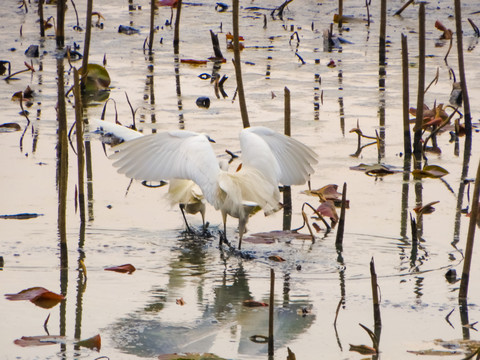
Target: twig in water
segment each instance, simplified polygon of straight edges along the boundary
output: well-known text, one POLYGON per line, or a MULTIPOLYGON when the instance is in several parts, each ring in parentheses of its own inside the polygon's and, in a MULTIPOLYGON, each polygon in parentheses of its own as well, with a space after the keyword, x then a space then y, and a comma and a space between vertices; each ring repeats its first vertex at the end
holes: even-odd
POLYGON ((474 30, 475 32, 475 34, 478 38, 480 35, 480 31, 476 24, 475 24, 471 18, 468 18, 468 20, 470 24, 474 30))
POLYGON ((299 58, 302 63, 302 65, 306 64, 306 63, 303 59, 298 53, 299 52, 295 52, 295 55, 299 58))
POLYGON ((393 14, 395 15, 400 15, 408 6, 414 2, 414 0, 410 0, 408 1, 398 10, 393 14))

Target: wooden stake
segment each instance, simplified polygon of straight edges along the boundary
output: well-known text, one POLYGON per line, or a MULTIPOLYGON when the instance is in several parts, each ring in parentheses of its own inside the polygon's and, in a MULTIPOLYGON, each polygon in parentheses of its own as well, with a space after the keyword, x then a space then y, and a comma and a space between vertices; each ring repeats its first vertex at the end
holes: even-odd
POLYGON ((82 62, 82 66, 81 83, 83 89, 86 81, 89 56, 89 50, 91 38, 92 17, 93 5, 93 0, 87 0, 86 23, 85 35, 84 46, 84 50, 82 62))
POLYGON ((151 0, 150 13, 150 29, 148 46, 149 50, 149 55, 152 55, 153 53, 154 32, 154 26, 155 6, 155 0, 151 0))
MULTIPOLYGON (((283 230, 290 230, 291 228, 292 209, 291 192, 291 186, 283 186, 283 230)), ((286 86, 284 89, 284 132, 286 136, 291 136, 291 112, 290 91, 286 86)))
POLYGON ((45 32, 44 15, 43 8, 44 0, 39 0, 38 3, 38 10, 40 25, 40 36, 43 37, 45 36, 45 32))
POLYGON ((342 197, 342 202, 340 216, 337 229, 336 240, 336 246, 337 248, 342 247, 344 230, 345 220, 346 199, 347 185, 346 183, 343 184, 342 197))

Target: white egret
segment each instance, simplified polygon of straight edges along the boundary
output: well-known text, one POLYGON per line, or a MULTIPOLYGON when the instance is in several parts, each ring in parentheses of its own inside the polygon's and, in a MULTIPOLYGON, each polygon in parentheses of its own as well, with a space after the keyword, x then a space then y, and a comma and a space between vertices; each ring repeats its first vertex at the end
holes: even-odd
MULTIPOLYGON (((188 223, 185 212, 193 215, 200 213, 202 218, 203 230, 206 231, 205 215, 206 211, 205 199, 200 188, 193 181, 184 179, 171 179, 169 182, 167 197, 172 206, 178 204, 182 214, 188 233, 194 233, 188 223)), ((113 144, 132 140, 144 136, 144 134, 127 127, 101 120, 93 119, 89 119, 90 132, 98 132, 105 137, 111 137, 114 139, 113 144)))
POLYGON ((231 174, 221 169, 207 135, 184 130, 164 132, 144 136, 121 144, 115 147, 116 153, 110 156, 119 172, 131 178, 153 181, 165 179, 190 179, 199 186, 206 200, 222 213, 225 231, 227 214, 239 219, 239 249, 250 213, 257 207, 262 208, 266 216, 281 208, 278 184, 289 185, 303 185, 314 171, 312 165, 317 163, 317 155, 308 147, 299 141, 264 127, 259 126, 243 129, 239 134, 242 157, 242 167, 235 173, 231 174))

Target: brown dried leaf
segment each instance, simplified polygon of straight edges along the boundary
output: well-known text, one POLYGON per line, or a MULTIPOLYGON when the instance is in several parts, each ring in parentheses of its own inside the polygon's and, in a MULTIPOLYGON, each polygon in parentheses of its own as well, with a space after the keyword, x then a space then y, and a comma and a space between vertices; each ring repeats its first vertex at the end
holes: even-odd
POLYGON ((54 293, 42 287, 33 287, 28 289, 23 290, 16 294, 5 294, 7 300, 17 301, 22 300, 28 300, 40 307, 48 309, 53 307, 65 298, 63 295, 54 293))
POLYGON ((372 355, 377 354, 377 351, 372 347, 365 345, 354 345, 350 344, 350 351, 354 351, 364 355, 372 355))
POLYGON ((244 306, 249 307, 267 307, 268 305, 267 303, 255 301, 256 300, 244 300, 243 303, 244 306))
POLYGON ((334 204, 333 201, 329 200, 324 202, 317 208, 317 212, 321 214, 321 215, 329 218, 336 223, 338 220, 338 215, 334 204))
POLYGON ((181 305, 182 306, 186 304, 186 303, 183 298, 184 297, 177 299, 176 298, 176 303, 177 305, 181 305))
POLYGON ((65 336, 42 335, 44 336, 23 336, 19 339, 14 340, 14 344, 23 347, 38 346, 51 345, 55 344, 62 343, 65 341, 65 336))
POLYGON ((435 209, 433 206, 434 205, 440 202, 438 201, 434 201, 422 206, 418 206, 413 209, 417 214, 422 214, 420 215, 429 214, 434 213, 435 209))
POLYGON ((129 264, 126 264, 122 265, 105 268, 104 270, 109 271, 113 271, 117 272, 124 273, 132 274, 136 269, 133 265, 129 264))
POLYGON ((183 63, 193 65, 203 65, 208 63, 208 60, 204 60, 188 59, 181 59, 181 63, 183 63))
POLYGON ((285 259, 278 255, 272 255, 268 257, 268 259, 274 261, 278 262, 282 262, 286 261, 285 259))
POLYGON ((81 340, 76 343, 79 346, 85 347, 94 350, 99 351, 101 348, 101 338, 99 334, 96 335, 87 339, 81 340))

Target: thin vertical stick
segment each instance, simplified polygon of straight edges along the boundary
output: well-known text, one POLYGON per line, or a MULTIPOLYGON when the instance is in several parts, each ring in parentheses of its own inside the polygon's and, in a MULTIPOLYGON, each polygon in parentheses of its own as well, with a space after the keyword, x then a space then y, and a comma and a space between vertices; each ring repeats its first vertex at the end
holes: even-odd
POLYGON ((149 41, 148 45, 149 49, 149 55, 152 55, 153 53, 154 30, 154 25, 155 5, 155 0, 151 0, 150 19, 150 26, 149 41))
POLYGON ((457 44, 458 60, 460 81, 462 90, 462 95, 464 111, 466 136, 470 138, 472 134, 471 114, 468 94, 466 81, 464 61, 463 50, 463 41, 461 19, 461 0, 455 0, 455 14, 456 28, 457 44))
POLYGON ((476 176, 471 208, 469 225, 467 237, 466 247, 464 257, 464 263, 461 280, 459 294, 459 300, 467 299, 470 270, 472 259, 473 248, 474 242, 475 230, 477 222, 478 212, 479 195, 480 191, 480 163, 479 163, 476 176))
POLYGON ((273 357, 274 353, 274 336, 273 332, 274 322, 274 291, 275 277, 275 273, 273 269, 270 269, 270 288, 269 311, 269 325, 268 348, 268 355, 273 357))
POLYGON ((86 79, 89 56, 89 51, 91 36, 92 18, 93 4, 93 0, 87 0, 86 23, 85 35, 84 46, 84 50, 82 62, 82 66, 81 83, 83 89, 86 79))
POLYGON ((386 59, 386 31, 387 11, 386 0, 381 0, 381 6, 380 13, 381 11, 380 26, 379 48, 379 61, 380 65, 385 65, 386 59))
POLYGON ((80 218, 82 223, 86 222, 85 221, 85 201, 84 184, 85 162, 84 152, 83 125, 83 109, 81 95, 79 74, 76 68, 74 68, 74 84, 75 106, 76 137, 77 143, 77 154, 78 176, 78 197, 80 213, 80 218))
POLYGON ((371 284, 372 290, 373 305, 374 319, 375 328, 381 328, 382 324, 381 322, 380 309, 378 291, 377 274, 376 276, 374 261, 373 256, 370 263, 371 284))
POLYGON ((402 43, 402 74, 403 96, 403 118, 404 140, 404 150, 405 156, 410 156, 412 151, 411 148, 411 139, 409 117, 409 81, 408 58, 408 45, 407 36, 402 33, 401 37, 402 43))
POLYGON ((342 27, 343 19, 343 0, 338 0, 338 7, 339 15, 338 24, 338 28, 340 28, 342 27))
POLYGON ((344 228, 345 222, 346 196, 347 188, 347 184, 345 183, 343 184, 342 197, 342 203, 341 207, 340 218, 338 224, 336 238, 336 246, 337 248, 342 246, 343 242, 344 228))
POLYGON ((233 29, 234 51, 234 62, 238 94, 242 119, 243 127, 246 128, 250 126, 246 104, 241 69, 240 49, 239 44, 239 0, 233 0, 232 4, 233 8, 232 12, 233 14, 233 29))
POLYGON ((423 110, 424 102, 425 76, 425 3, 421 1, 419 11, 419 55, 418 78, 417 103, 416 116, 414 139, 415 168, 417 168, 418 164, 422 159, 422 146, 421 142, 422 132, 423 110))
POLYGON ((182 0, 178 0, 177 3, 177 7, 175 23, 174 32, 174 38, 173 42, 175 54, 179 54, 179 41, 180 41, 179 37, 180 19, 182 4, 182 0))
POLYGON ((43 37, 45 36, 45 32, 44 15, 43 8, 44 0, 39 0, 38 3, 38 10, 40 25, 40 36, 43 37))
POLYGON ((64 46, 64 38, 65 40, 64 31, 64 27, 65 11, 66 3, 65 5, 66 0, 57 0, 57 19, 56 38, 56 42, 57 48, 62 49, 64 46))
MULTIPOLYGON (((292 207, 291 192, 291 186, 283 186, 283 207, 284 211, 283 222, 283 230, 290 230, 291 228, 292 207)), ((291 112, 290 91, 286 86, 284 89, 284 132, 286 136, 291 136, 291 112)))

